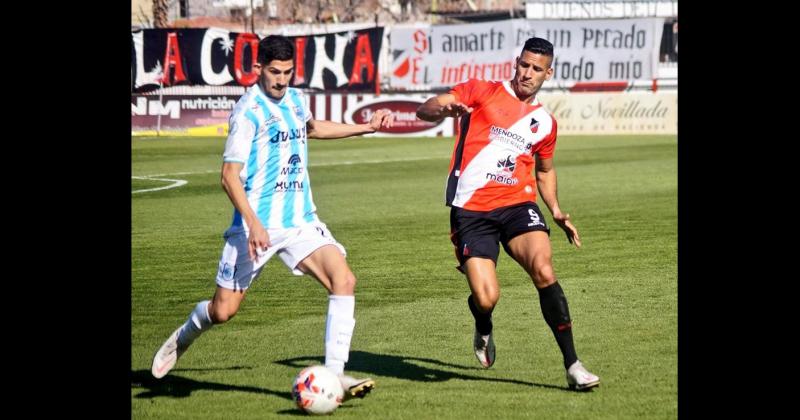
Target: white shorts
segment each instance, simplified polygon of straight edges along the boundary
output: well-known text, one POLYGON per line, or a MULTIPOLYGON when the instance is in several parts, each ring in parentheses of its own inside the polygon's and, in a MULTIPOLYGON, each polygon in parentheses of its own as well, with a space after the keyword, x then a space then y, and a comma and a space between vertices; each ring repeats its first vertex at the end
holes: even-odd
POLYGON ((297 265, 317 249, 326 245, 335 245, 346 258, 346 252, 343 246, 337 242, 323 222, 317 221, 300 227, 284 229, 266 229, 272 245, 265 251, 260 251, 256 263, 249 257, 247 232, 243 231, 231 234, 226 234, 226 241, 219 264, 216 280, 217 285, 224 288, 234 290, 246 290, 259 274, 266 263, 276 253, 293 274, 300 276, 305 274, 297 269, 297 265))

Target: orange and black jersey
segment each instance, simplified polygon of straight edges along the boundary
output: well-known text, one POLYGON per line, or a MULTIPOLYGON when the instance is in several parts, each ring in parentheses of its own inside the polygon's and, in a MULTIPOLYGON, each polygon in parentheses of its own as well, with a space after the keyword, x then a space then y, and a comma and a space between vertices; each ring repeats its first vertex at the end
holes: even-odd
POLYGON ((535 153, 544 159, 551 158, 554 153, 557 131, 556 120, 536 99, 530 104, 520 101, 514 93, 508 81, 495 82, 472 79, 453 87, 450 93, 460 102, 473 108, 473 112, 462 116, 459 126, 459 135, 451 158, 446 197, 447 205, 475 211, 489 211, 498 208, 529 201, 536 202, 536 182, 533 174, 535 153))

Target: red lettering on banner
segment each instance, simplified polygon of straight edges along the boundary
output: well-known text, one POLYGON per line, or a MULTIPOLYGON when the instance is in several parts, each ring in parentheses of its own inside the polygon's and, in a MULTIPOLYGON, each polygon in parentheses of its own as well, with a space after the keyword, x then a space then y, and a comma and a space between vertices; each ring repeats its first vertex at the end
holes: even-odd
POLYGON ((185 80, 187 79, 183 71, 181 58, 177 35, 176 33, 172 32, 167 34, 167 45, 164 60, 163 75, 161 80, 164 85, 169 85, 171 84, 170 80, 171 68, 174 64, 174 69, 175 83, 185 80))
POLYGON ((299 37, 295 39, 295 66, 294 85, 297 85, 305 83, 304 70, 304 66, 305 46, 307 39, 306 37, 299 37))
POLYGON ((249 86, 253 84, 259 79, 251 63, 251 71, 249 72, 244 72, 243 63, 244 48, 246 44, 250 44, 251 62, 256 64, 257 58, 259 38, 254 34, 250 33, 243 33, 238 35, 235 42, 234 55, 234 77, 239 84, 245 86, 249 86))
POLYGON ((425 52, 428 48, 428 41, 425 34, 422 30, 416 30, 413 35, 415 45, 414 46, 414 50, 419 53, 425 52))
POLYGON ((415 84, 420 84, 422 83, 417 77, 420 71, 420 69, 419 62, 420 62, 422 58, 420 57, 415 57, 411 60, 412 64, 412 83, 415 84))
POLYGON ((355 55, 352 70, 352 74, 348 84, 353 85, 351 84, 365 83, 361 79, 362 67, 367 66, 367 82, 373 80, 374 76, 374 67, 370 42, 367 34, 358 35, 355 51, 355 55))

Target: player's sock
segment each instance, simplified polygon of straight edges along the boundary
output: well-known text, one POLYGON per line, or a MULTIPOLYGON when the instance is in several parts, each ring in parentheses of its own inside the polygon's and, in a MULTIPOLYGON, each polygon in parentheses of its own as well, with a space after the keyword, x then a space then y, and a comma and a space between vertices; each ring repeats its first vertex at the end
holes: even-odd
POLYGON ((493 326, 492 322, 491 317, 493 310, 486 313, 481 312, 474 303, 472 294, 467 299, 469 308, 472 314, 475 319, 475 323, 477 331, 482 335, 487 335, 491 333, 493 326))
POLYGON ((348 361, 351 340, 355 324, 354 313, 355 300, 354 296, 334 295, 330 295, 326 325, 325 344, 325 366, 340 376, 343 372, 345 363, 348 361))
POLYGON ((545 320, 552 331, 563 356, 565 368, 571 366, 574 362, 578 360, 574 346, 573 338, 571 328, 572 326, 566 298, 562 289, 557 281, 551 285, 538 290, 541 309, 545 320))
POLYGON ((204 332, 210 329, 213 325, 213 323, 208 312, 208 307, 209 301, 207 300, 198 303, 181 329, 177 340, 178 348, 183 349, 187 348, 198 337, 204 332))

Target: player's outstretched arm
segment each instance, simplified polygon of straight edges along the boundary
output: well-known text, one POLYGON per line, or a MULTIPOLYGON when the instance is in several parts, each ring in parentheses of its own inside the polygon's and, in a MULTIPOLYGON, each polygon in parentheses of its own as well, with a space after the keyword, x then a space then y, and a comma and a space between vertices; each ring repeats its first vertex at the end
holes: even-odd
POLYGON ((457 101, 455 96, 449 93, 435 96, 429 99, 417 108, 417 118, 431 122, 438 122, 447 117, 458 117, 462 114, 472 112, 473 108, 457 101))
POLYGON ((360 124, 346 124, 323 120, 309 120, 307 124, 307 134, 309 138, 326 139, 335 139, 373 133, 384 127, 389 128, 393 126, 394 116, 389 109, 382 109, 375 112, 368 123, 360 124))

